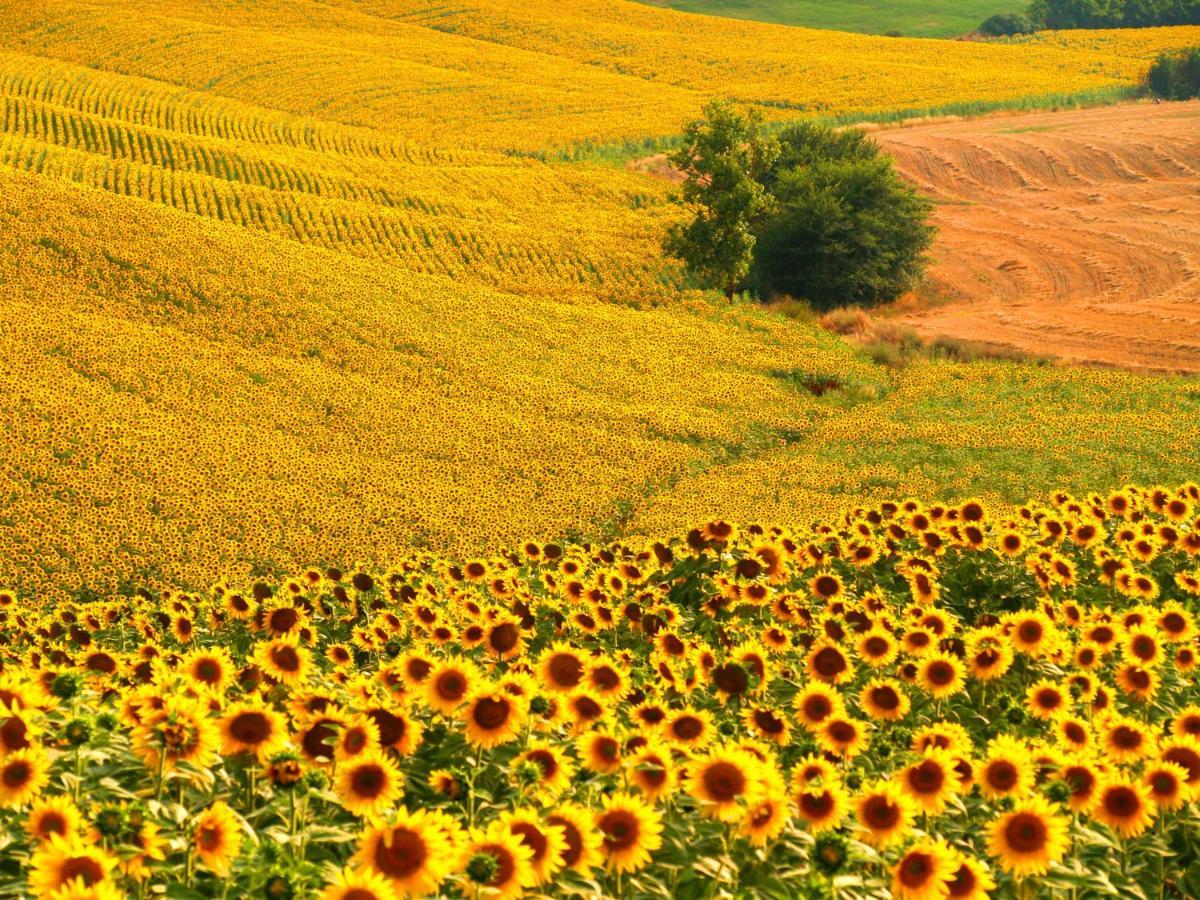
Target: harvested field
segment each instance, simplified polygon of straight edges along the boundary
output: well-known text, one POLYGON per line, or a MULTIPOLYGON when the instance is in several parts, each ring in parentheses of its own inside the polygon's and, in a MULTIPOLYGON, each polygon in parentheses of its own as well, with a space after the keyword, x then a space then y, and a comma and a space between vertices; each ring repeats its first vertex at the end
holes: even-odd
POLYGON ((1076 362, 1161 371, 1200 372, 1200 102, 1170 104, 1135 103, 1096 109, 1000 116, 883 130, 876 136, 895 158, 899 169, 939 202, 935 216, 940 232, 922 296, 898 303, 894 316, 928 338, 946 336, 1014 347, 1026 352, 1076 362))

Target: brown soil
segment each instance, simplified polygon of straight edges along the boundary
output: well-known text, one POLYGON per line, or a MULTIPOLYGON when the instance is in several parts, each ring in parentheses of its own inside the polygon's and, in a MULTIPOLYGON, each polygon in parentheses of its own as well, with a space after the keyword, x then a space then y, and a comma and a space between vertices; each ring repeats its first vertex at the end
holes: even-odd
MULTIPOLYGON (((946 336, 1074 362, 1155 371, 1200 372, 1200 102, 1166 104, 1135 103, 1085 110, 998 115, 877 130, 873 136, 894 156, 899 170, 938 202, 934 217, 939 231, 926 281, 919 291, 883 313, 929 339, 946 336)), ((677 181, 662 156, 631 164, 639 171, 677 181)))
POLYGON ((894 316, 929 339, 942 335, 1011 347, 1033 354, 1071 361, 1164 371, 1200 372, 1200 102, 1181 104, 1128 104, 1096 109, 993 117, 881 131, 875 135, 896 160, 898 169, 939 202, 934 218, 940 230, 921 297, 898 304, 894 316))

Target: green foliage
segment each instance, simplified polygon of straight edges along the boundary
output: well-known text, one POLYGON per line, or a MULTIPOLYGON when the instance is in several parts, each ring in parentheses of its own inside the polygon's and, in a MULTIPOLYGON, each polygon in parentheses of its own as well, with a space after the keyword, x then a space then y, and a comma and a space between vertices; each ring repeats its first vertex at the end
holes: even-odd
POLYGON ((765 137, 758 119, 741 115, 720 102, 705 109, 708 119, 688 125, 684 146, 669 159, 685 175, 682 199, 696 210, 692 220, 672 228, 665 242, 666 251, 682 260, 689 271, 705 284, 731 295, 741 284, 750 284, 763 296, 787 295, 803 298, 820 310, 847 303, 876 304, 893 299, 918 281, 934 231, 927 221, 932 205, 901 180, 876 143, 860 130, 836 130, 810 122, 790 126, 774 138, 765 137))
POLYGON ((1182 100, 1200 96, 1200 48, 1192 48, 1182 52, 1161 54, 1152 65, 1147 76, 1147 87, 1156 95, 1165 99, 1182 100))
POLYGON ((690 12, 788 25, 882 35, 897 33, 912 37, 953 37, 972 31, 977 23, 993 13, 1016 11, 1022 7, 1020 0, 841 0, 835 3, 828 0, 643 0, 646 4, 690 12))
POLYGON ((730 297, 749 272, 755 241, 751 226, 765 211, 770 201, 759 179, 770 164, 775 145, 765 138, 759 114, 742 115, 727 103, 715 101, 705 107, 705 119, 690 122, 685 130, 683 145, 669 157, 670 164, 685 174, 682 199, 697 211, 691 222, 672 227, 663 246, 667 253, 681 260, 689 271, 707 285, 720 289, 730 297))
POLYGON ((1036 30, 1035 25, 1028 15, 1021 13, 1000 13, 992 16, 985 20, 979 28, 981 34, 994 37, 1031 34, 1036 30))
POLYGON ((776 200, 776 213, 761 226, 753 280, 760 292, 804 297, 820 310, 847 303, 872 304, 890 300, 917 282, 923 269, 923 254, 933 239, 933 230, 926 222, 932 206, 897 176, 889 159, 881 153, 879 146, 860 130, 835 130, 806 122, 786 129, 779 137, 780 150, 764 181, 776 200))
POLYGON ((1200 24, 1200 0, 1033 0, 1029 8, 1029 16, 1037 26, 1053 29, 1140 27, 1168 25, 1200 24))

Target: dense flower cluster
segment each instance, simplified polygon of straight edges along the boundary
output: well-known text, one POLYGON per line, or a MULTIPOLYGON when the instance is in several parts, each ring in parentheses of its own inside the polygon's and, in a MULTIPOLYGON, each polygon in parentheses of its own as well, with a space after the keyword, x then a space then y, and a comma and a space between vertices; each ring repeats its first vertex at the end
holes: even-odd
POLYGON ((776 119, 817 112, 860 112, 933 107, 961 101, 994 101, 1034 95, 1058 94, 1136 84, 1158 51, 1200 43, 1200 27, 1052 33, 1013 44, 883 38, 688 15, 620 0, 575 0, 571 2, 491 0, 451 9, 420 0, 374 0, 245 4, 229 0, 123 0, 83 7, 71 0, 45 0, 0 9, 0 47, 164 81, 271 108, 398 134, 423 146, 530 150, 673 134, 712 97, 724 97, 757 106, 776 119))
POLYGON ((1195 896, 1200 792, 1200 689, 1195 682, 1200 588, 1200 485, 1066 495, 1001 516, 974 499, 953 507, 903 500, 860 509, 840 521, 799 530, 711 522, 674 541, 601 545, 528 542, 493 558, 406 557, 387 571, 308 569, 280 582, 217 583, 201 594, 169 591, 58 605, 0 590, 0 819, 5 843, 0 888, 57 900, 141 896, 182 881, 187 896, 278 896, 365 900, 436 894, 515 897, 536 889, 585 895, 804 895, 921 898, 1072 894, 1081 887, 1136 895, 1195 896))

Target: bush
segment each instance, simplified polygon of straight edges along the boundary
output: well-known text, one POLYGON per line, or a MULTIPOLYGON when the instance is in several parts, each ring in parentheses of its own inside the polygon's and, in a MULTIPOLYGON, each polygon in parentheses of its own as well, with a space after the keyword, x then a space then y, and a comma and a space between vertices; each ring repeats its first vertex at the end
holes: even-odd
POLYGON ((981 34, 992 37, 1032 34, 1037 29, 1029 16, 1021 13, 1002 13, 990 17, 978 28, 981 34))
POLYGON ((804 123, 781 133, 779 154, 763 178, 766 189, 775 198, 774 212, 755 228, 756 240, 751 278, 759 292, 768 296, 779 293, 803 297, 820 310, 846 304, 872 305, 892 300, 919 281, 934 230, 927 222, 932 204, 899 178, 878 145, 859 130, 839 131, 804 123))
POLYGON ((1147 86, 1151 92, 1160 97, 1171 100, 1184 100, 1200 96, 1200 48, 1192 48, 1181 52, 1160 54, 1152 65, 1147 76, 1147 86))

